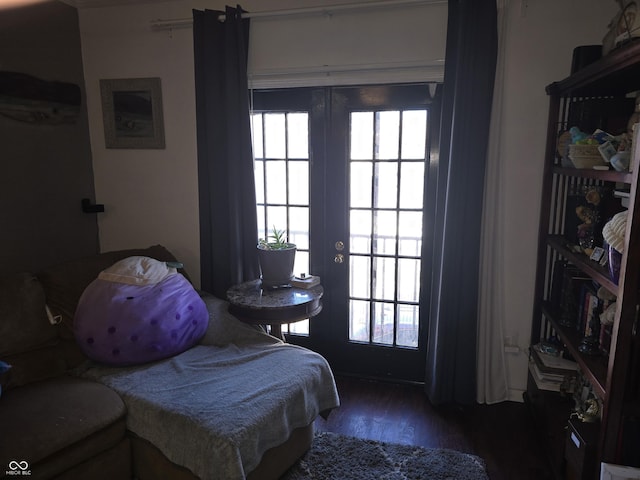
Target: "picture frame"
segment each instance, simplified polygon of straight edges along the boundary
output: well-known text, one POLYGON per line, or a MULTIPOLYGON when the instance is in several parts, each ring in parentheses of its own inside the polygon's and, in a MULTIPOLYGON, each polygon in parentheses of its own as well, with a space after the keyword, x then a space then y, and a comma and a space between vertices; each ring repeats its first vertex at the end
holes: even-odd
POLYGON ((160 78, 131 78, 129 79, 100 79, 100 85, 106 148, 135 149, 165 149, 165 144, 161 84, 160 78))

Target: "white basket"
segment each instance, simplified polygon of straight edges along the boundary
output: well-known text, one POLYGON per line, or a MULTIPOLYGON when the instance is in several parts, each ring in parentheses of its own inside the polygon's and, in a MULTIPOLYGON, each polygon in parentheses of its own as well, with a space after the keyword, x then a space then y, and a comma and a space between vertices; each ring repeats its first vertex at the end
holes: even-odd
POLYGON ((591 169, 596 166, 605 166, 607 165, 598 149, 598 145, 587 145, 571 144, 569 147, 569 158, 576 169, 591 169))

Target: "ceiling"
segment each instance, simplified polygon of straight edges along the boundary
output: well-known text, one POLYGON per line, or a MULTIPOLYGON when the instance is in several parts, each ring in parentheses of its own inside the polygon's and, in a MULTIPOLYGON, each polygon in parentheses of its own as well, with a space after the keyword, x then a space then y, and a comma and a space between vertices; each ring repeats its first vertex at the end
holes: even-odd
POLYGON ((159 3, 167 0, 60 0, 62 2, 77 8, 86 8, 119 5, 149 4, 150 3, 159 3))
MULTIPOLYGON (((310 7, 339 5, 343 4, 354 5, 365 3, 382 4, 386 3, 385 1, 373 0, 309 0, 302 1, 298 0, 294 2, 290 1, 271 1, 261 0, 261 2, 256 0, 255 5, 261 3, 265 5, 269 5, 273 8, 278 8, 279 3, 287 6, 282 8, 291 8, 292 3, 299 3, 301 7, 310 7)), ((122 5, 151 4, 158 3, 165 3, 169 0, 58 0, 64 3, 79 8, 85 8, 100 7, 122 5)), ((435 0, 424 0, 425 4, 435 0)), ((35 0, 17 0, 20 1, 37 1, 35 0)), ((234 1, 226 3, 234 4, 234 1)), ((414 1, 419 2, 419 0, 414 1)))

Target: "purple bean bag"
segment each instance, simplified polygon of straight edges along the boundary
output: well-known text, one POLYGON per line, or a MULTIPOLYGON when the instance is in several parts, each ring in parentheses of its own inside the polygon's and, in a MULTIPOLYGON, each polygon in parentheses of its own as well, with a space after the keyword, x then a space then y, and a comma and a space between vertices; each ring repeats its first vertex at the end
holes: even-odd
POLYGON ((189 282, 173 268, 168 267, 165 263, 146 257, 128 257, 102 272, 84 291, 79 301, 74 318, 74 335, 83 352, 90 358, 101 363, 117 366, 140 364, 174 356, 194 346, 202 337, 207 329, 209 316, 203 301, 189 282))

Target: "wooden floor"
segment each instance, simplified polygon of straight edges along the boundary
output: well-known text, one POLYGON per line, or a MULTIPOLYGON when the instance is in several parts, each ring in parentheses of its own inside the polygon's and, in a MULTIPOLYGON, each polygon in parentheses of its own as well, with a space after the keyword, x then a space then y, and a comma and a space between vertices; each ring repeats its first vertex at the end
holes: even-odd
POLYGON ((320 419, 316 421, 316 430, 335 432, 368 439, 430 447, 442 447, 475 454, 485 459, 490 480, 544 480, 552 478, 541 446, 537 440, 527 408, 523 403, 509 402, 493 405, 451 406, 434 408, 429 402, 420 387, 357 379, 348 377, 337 377, 336 381, 341 399, 341 406, 332 412, 328 420, 320 419))

